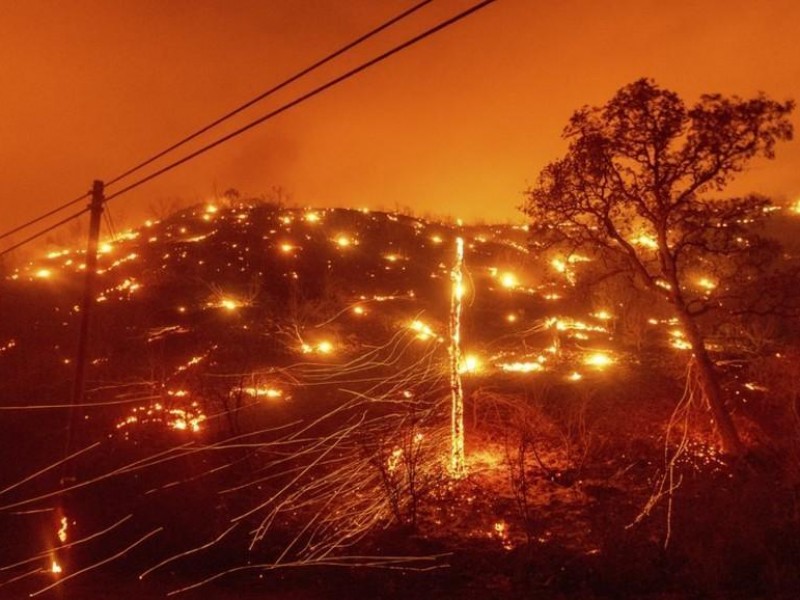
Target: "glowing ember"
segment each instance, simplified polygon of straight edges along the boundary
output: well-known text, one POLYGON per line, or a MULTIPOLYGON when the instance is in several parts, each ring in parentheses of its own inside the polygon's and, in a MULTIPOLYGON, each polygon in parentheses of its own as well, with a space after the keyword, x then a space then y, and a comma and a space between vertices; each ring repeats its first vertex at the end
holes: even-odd
POLYGON ((36 277, 42 279, 46 279, 51 277, 52 273, 49 269, 39 269, 35 274, 36 277))
POLYGON ((751 391, 765 392, 769 391, 767 387, 752 382, 748 382, 744 384, 745 388, 751 391))
POLYGON ((353 307, 352 312, 357 315, 362 316, 366 314, 366 310, 361 306, 357 306, 353 307))
POLYGON ((397 470, 401 463, 403 452, 402 448, 397 447, 393 450, 391 454, 387 460, 387 471, 391 473, 397 470))
POLYGON ((505 550, 509 550, 513 549, 513 545, 510 541, 508 524, 504 521, 499 521, 494 524, 493 530, 490 535, 496 538, 501 542, 502 546, 505 550))
POLYGON ((304 216, 304 220, 309 223, 315 223, 320 222, 321 218, 318 213, 311 211, 307 212, 306 212, 304 216))
POLYGON ((282 243, 280 246, 280 250, 284 253, 291 253, 295 248, 296 247, 291 244, 287 243, 282 243))
POLYGON ((579 372, 575 371, 568 376, 567 375, 567 380, 575 382, 576 381, 582 380, 582 376, 579 372))
POLYGON ((52 559, 49 571, 53 574, 58 574, 62 573, 63 569, 55 559, 52 559))
POLYGON ((517 315, 513 313, 509 313, 506 317, 506 321, 510 323, 515 323, 518 319, 517 315))

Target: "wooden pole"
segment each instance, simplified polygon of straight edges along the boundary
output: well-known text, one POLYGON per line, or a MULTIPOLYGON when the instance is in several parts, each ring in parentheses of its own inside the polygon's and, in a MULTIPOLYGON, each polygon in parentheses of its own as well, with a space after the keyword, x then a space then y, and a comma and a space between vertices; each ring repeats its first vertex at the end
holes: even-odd
MULTIPOLYGON (((105 200, 104 195, 104 185, 102 181, 95 180, 92 187, 90 208, 90 221, 87 250, 85 261, 85 278, 82 302, 80 306, 81 318, 75 362, 75 369, 72 390, 67 433, 65 445, 65 457, 73 453, 74 440, 79 421, 79 413, 78 406, 83 403, 85 387, 85 376, 92 310, 95 303, 95 284, 97 272, 97 256, 101 219, 105 200)), ((61 483, 64 487, 75 480, 74 461, 68 461, 65 465, 61 483)))
POLYGON ((460 326, 462 308, 464 247, 463 238, 456 238, 456 261, 451 271, 451 303, 449 323, 450 339, 449 352, 451 400, 452 407, 451 416, 451 448, 450 467, 451 475, 456 478, 463 478, 466 474, 466 467, 464 445, 464 418, 463 389, 461 379, 461 359, 460 326))

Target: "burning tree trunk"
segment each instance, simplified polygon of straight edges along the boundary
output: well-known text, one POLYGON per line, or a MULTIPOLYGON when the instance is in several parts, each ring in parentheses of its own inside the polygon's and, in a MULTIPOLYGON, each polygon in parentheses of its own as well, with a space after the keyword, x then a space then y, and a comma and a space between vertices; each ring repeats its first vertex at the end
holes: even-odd
POLYGON ((451 446, 450 469, 453 476, 457 478, 463 477, 466 473, 466 468, 464 450, 464 423, 463 390, 460 374, 461 366, 460 328, 463 290, 463 260, 464 256, 463 239, 459 237, 456 241, 456 261, 451 273, 451 303, 449 323, 450 341, 449 352, 451 402, 451 446))
POLYGON ((694 363, 697 369, 697 378, 718 430, 723 452, 733 456, 741 456, 745 450, 729 411, 725 404, 724 395, 719 382, 719 378, 716 368, 707 351, 704 340, 694 320, 682 306, 676 306, 676 312, 680 323, 692 350, 694 363))

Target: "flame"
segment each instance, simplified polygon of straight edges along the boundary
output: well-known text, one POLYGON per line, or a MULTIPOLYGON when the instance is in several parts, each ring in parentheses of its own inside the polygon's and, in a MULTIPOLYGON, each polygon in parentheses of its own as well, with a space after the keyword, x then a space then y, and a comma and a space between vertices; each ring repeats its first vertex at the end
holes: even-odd
MULTIPOLYGON (((148 406, 135 407, 130 415, 116 424, 116 429, 122 429, 136 424, 161 423, 176 431, 190 431, 197 434, 201 429, 201 425, 207 418, 200 408, 197 402, 193 402, 186 408, 176 408, 168 409, 161 403, 156 402, 148 406)), ((169 395, 177 396, 185 394, 174 393, 169 395)))
POLYGON ((225 298, 220 301, 220 307, 221 307, 229 311, 233 311, 241 306, 241 303, 233 299, 225 298))
POLYGON ((409 324, 408 328, 417 333, 415 337, 420 340, 425 341, 430 339, 435 336, 434 332, 430 326, 420 320, 414 320, 409 324))
POLYGON ((540 362, 514 362, 512 363, 502 363, 497 366, 504 372, 526 373, 543 371, 545 369, 540 362))
POLYGON ((564 273, 567 268, 567 264, 561 259, 556 258, 551 261, 551 265, 556 271, 560 273, 564 273))
POLYGON ((60 520, 60 526, 57 533, 57 537, 62 544, 66 542, 68 538, 68 533, 67 535, 68 527, 68 520, 66 516, 62 516, 60 520))
POLYGON ((461 365, 459 372, 463 374, 468 373, 476 373, 482 371, 482 362, 478 356, 472 355, 466 355, 461 365))
POLYGON ((264 397, 272 399, 276 399, 283 396, 283 392, 279 389, 268 387, 244 387, 242 388, 234 388, 231 390, 231 394, 241 392, 252 397, 264 397))
POLYGON ((194 433, 200 432, 201 423, 206 420, 206 416, 202 413, 198 414, 194 414, 193 412, 181 409, 170 409, 169 414, 175 418, 168 425, 174 429, 183 431, 185 430, 189 430, 194 433))
POLYGON ((517 278, 513 273, 509 272, 504 272, 500 277, 500 283, 504 288, 509 289, 513 289, 519 286, 519 282, 517 278))
POLYGON ((670 345, 674 348, 680 350, 691 350, 692 346, 685 338, 684 334, 681 330, 677 329, 669 330, 669 334, 671 338, 670 345))
POLYGON ((709 291, 714 290, 717 286, 717 284, 707 277, 701 277, 696 282, 698 286, 709 291))
POLYGON ((638 234, 635 238, 631 239, 631 243, 645 248, 652 249, 658 249, 658 244, 656 239, 649 235, 645 234, 638 234))
POLYGON ((335 241, 337 245, 341 248, 346 248, 352 245, 353 243, 352 239, 347 236, 342 234, 337 237, 335 241))
POLYGON ((596 352, 591 354, 584 358, 583 364, 599 368, 604 368, 611 365, 614 362, 612 358, 609 354, 602 352, 596 352))
POLYGON ((332 354, 335 348, 333 343, 327 340, 323 340, 312 345, 305 342, 302 343, 300 348, 302 353, 307 354, 315 353, 320 354, 332 354))

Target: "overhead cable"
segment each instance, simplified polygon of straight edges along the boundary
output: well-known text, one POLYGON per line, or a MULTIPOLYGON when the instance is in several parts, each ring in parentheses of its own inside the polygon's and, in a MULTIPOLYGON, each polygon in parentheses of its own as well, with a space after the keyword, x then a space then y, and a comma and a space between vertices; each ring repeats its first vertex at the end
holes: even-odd
POLYGON ((295 99, 212 142, 165 166, 107 196, 106 202, 116 198, 162 175, 261 124, 314 97, 348 79, 452 25, 498 0, 484 0, 469 8, 381 54, 370 60, 319 86, 295 99))

